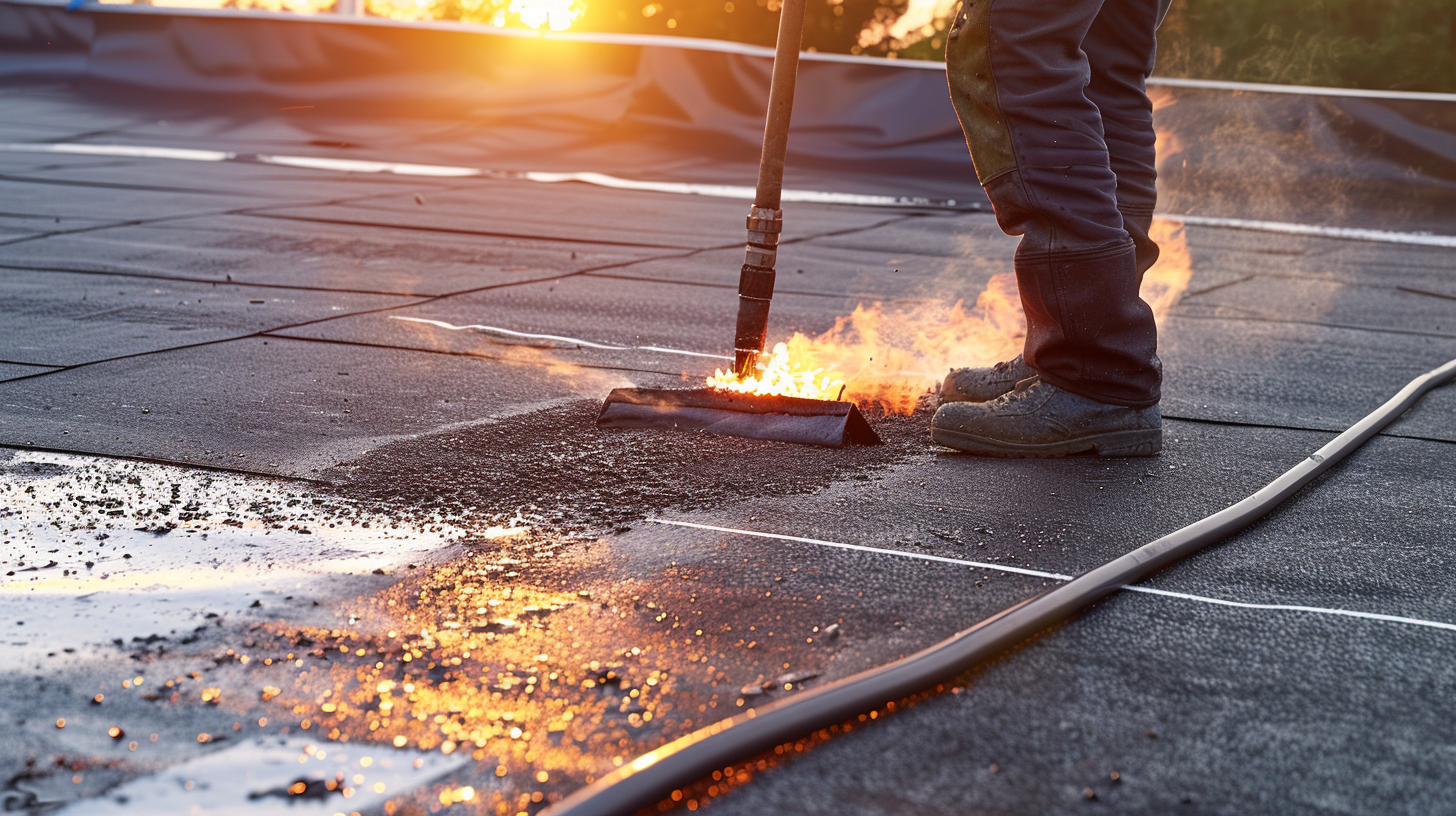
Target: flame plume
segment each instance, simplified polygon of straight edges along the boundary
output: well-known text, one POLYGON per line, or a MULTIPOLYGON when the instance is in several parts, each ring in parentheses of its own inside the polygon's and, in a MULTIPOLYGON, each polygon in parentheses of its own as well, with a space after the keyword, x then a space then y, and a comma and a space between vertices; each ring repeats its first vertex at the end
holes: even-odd
MULTIPOLYGON (((788 369, 779 379, 791 378, 803 372, 816 371, 819 378, 844 383, 844 398, 897 413, 912 413, 921 395, 932 389, 951 365, 983 365, 1014 355, 1020 348, 1026 329, 1013 274, 995 275, 970 309, 960 300, 951 305, 942 302, 890 307, 880 303, 858 305, 850 315, 836 319, 834 327, 813 338, 798 332, 775 349, 775 359, 788 369)), ((780 393, 760 390, 754 393, 780 393)))
POLYGON ((1183 222, 1159 218, 1154 220, 1148 235, 1160 246, 1159 260, 1145 273, 1141 287, 1140 296, 1152 309, 1160 330, 1167 315, 1188 286, 1193 273, 1191 257, 1184 234, 1183 222))
POLYGON ((786 343, 778 343, 774 347, 767 363, 763 365, 761 374, 740 379, 731 371, 715 370, 714 376, 708 378, 708 386, 715 389, 745 394, 790 396, 809 399, 830 400, 835 399, 845 386, 844 381, 827 372, 824 367, 808 369, 792 361, 792 355, 786 343))
MULTIPOLYGON (((970 308, 963 301, 908 305, 861 304, 848 316, 837 318, 834 327, 813 338, 797 332, 786 342, 777 344, 761 375, 738 382, 731 372, 718 371, 707 383, 711 387, 743 393, 788 395, 834 400, 842 383, 843 398, 892 413, 912 414, 924 396, 934 392, 942 378, 953 367, 990 365, 1012 357, 1022 350, 1026 328, 1014 275, 1006 273, 993 276, 970 308)), ((1185 289, 1193 273, 1181 223, 1157 219, 1150 233, 1163 250, 1159 260, 1145 275, 1141 295, 1152 308, 1159 325, 1185 289)))

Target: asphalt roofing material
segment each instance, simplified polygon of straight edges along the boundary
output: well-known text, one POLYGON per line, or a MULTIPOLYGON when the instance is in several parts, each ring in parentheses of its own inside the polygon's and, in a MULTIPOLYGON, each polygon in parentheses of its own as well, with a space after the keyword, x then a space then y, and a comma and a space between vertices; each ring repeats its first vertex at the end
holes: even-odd
MULTIPOLYGON (((259 163, 0 151, 0 282, 7 324, 0 341, 0 443, 15 449, 3 475, 13 489, 90 472, 84 460, 36 461, 27 448, 149 459, 315 480, 290 487, 301 501, 374 502, 423 525, 525 522, 539 530, 529 544, 453 549, 322 587, 186 606, 177 625, 211 627, 192 645, 158 627, 126 634, 126 650, 58 629, 76 655, 5 660, 16 697, 0 713, 17 735, 3 754, 13 800, 27 807, 91 796, 164 767, 220 755, 197 732, 251 739, 293 715, 258 698, 257 686, 288 688, 320 723, 320 675, 213 661, 263 629, 299 652, 306 627, 353 627, 384 644, 385 600, 443 616, 435 582, 481 569, 472 590, 572 595, 559 612, 515 612, 490 649, 549 652, 576 689, 591 661, 614 662, 651 704, 549 743, 543 719, 532 760, 486 739, 491 755, 457 767, 423 794, 559 792, 768 693, 861 671, 926 645, 1037 591, 1241 499, 1427 369, 1456 356, 1456 289, 1447 248, 1187 225, 1193 279, 1164 324, 1166 452, 1150 460, 993 461, 950 454, 928 445, 924 416, 873 418, 884 447, 825 452, 752 441, 599 431, 590 422, 609 387, 697 384, 722 352, 729 346, 744 203, 736 200, 499 177, 400 176, 259 163), (125 653, 152 680, 199 671, 239 707, 119 699, 113 663, 125 653), (26 769, 25 759, 86 761, 78 776, 26 769), (131 739, 105 738, 105 725, 124 720, 131 739), (86 707, 98 683, 110 683, 103 708, 86 707)), ((722 813, 1439 812, 1449 798, 1456 601, 1450 590, 1456 391, 1437 391, 1370 445, 1250 531, 1144 584, 1173 594, 1121 594, 933 696, 779 761, 711 802, 722 813)), ((914 304, 976 298, 1015 248, 987 214, 943 208, 792 204, 770 336, 822 332, 860 303, 914 304)), ((96 96, 56 80, 6 83, 0 141, 116 144, 493 167, 510 162, 450 138, 438 121, 347 115, 300 126, 297 111, 220 112, 96 96), (310 144, 319 129, 364 149, 310 144)), ((1309 156, 1295 152, 1267 182, 1273 204, 1211 187, 1217 214, 1385 229, 1455 231, 1442 210, 1401 218, 1340 175, 1329 189, 1353 190, 1330 219, 1298 184, 1309 156)), ((5 570, 38 566, 40 538, 16 539, 5 570)), ((1213 141, 1188 158, 1229 174, 1213 141)), ((301 557, 271 537, 258 538, 281 566, 301 557)), ((327 664, 350 676, 373 665, 373 654, 327 664)), ((246 526, 273 511, 243 500, 235 519, 246 526)), ((729 161, 700 180, 741 182, 729 161)), ((875 190, 830 185, 806 170, 805 189, 875 190)), ((5 643, 35 637, 8 620, 5 643)), ((16 593, 40 571, 5 578, 16 593)), ((1171 200, 1195 196, 1172 175, 1171 200)), ((155 489, 187 479, 166 470, 155 489)))

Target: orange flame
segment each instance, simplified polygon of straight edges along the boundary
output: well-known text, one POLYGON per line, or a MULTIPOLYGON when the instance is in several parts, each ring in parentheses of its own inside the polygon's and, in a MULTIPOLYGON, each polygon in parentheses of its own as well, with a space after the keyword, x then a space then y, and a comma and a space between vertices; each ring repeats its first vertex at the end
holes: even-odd
POLYGON ((758 395, 776 395, 825 400, 835 399, 845 386, 844 381, 822 367, 806 370, 802 365, 791 362, 791 353, 786 343, 779 343, 774 346, 768 362, 762 366, 762 374, 739 379, 734 373, 717 369, 712 377, 708 378, 708 386, 719 390, 758 395))
MULTIPOLYGON (((787 342, 777 344, 761 375, 741 381, 720 370, 707 382, 711 387, 743 393, 801 396, 820 399, 839 398, 839 383, 843 383, 843 398, 894 413, 912 414, 922 398, 934 392, 943 376, 953 367, 990 365, 1020 353, 1026 329, 1014 275, 1005 272, 992 277, 970 309, 961 301, 911 305, 860 304, 849 316, 837 318, 834 327, 813 338, 797 332, 787 342)), ((1187 286, 1193 272, 1181 224, 1160 219, 1155 221, 1150 234, 1163 250, 1158 262, 1145 274, 1141 294, 1160 324, 1187 286)))
POLYGON ((1193 272, 1191 256, 1186 240, 1182 222, 1159 218, 1154 220, 1149 232, 1150 237, 1160 246, 1160 258, 1145 274, 1141 285, 1140 296, 1152 309, 1160 330, 1167 315, 1189 285, 1193 272))

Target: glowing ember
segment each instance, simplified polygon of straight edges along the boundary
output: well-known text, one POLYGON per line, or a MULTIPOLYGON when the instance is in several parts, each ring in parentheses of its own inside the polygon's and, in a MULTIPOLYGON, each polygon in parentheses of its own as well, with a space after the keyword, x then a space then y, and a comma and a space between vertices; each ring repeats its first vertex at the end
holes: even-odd
POLYGON ((845 384, 839 375, 825 365, 810 369, 792 359, 789 346, 784 343, 777 343, 767 363, 760 366, 761 374, 740 379, 734 373, 717 370, 708 380, 708 386, 714 389, 746 394, 786 396, 822 400, 837 399, 845 384))

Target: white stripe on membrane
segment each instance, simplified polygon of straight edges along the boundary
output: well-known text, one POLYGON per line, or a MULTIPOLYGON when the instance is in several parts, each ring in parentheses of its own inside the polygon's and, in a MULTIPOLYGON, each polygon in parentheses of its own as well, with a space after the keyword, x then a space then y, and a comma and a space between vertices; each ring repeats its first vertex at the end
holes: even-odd
POLYGON ((106 145, 75 143, 0 143, 0 151, 126 157, 218 162, 237 158, 235 153, 209 150, 126 145, 106 145))
MULTIPOLYGON (((1191 225, 1408 245, 1456 248, 1456 236, 1425 232, 1408 232, 1269 221, 1162 213, 1158 217, 1191 225)), ((755 195, 753 186, 637 180, 593 172, 526 172, 507 175, 540 183, 578 182, 614 189, 749 200, 755 195)), ((382 173, 411 176, 440 177, 468 177, 485 175, 481 168, 297 156, 261 155, 255 159, 267 164, 337 172, 382 173)), ((119 145, 0 143, 0 152, 34 152, 216 162, 239 159, 238 154, 209 150, 119 145)), ((934 201, 927 198, 804 190, 783 190, 783 201, 872 207, 957 206, 956 200, 934 201)))
MULTIPOLYGON (((754 537, 790 541, 834 548, 961 565, 1060 581, 1070 581, 1074 576, 990 563, 808 538, 672 520, 652 518, 647 520, 659 524, 754 537)), ((1456 624, 1408 617, 1333 608, 1283 604, 1250 603, 1132 585, 1122 585, 1121 589, 1139 593, 1229 607, 1256 610, 1298 612, 1402 624, 1456 631, 1456 624)))
POLYGON ((465 325, 457 325, 438 320, 392 315, 390 319, 425 324, 453 331, 475 331, 525 339, 547 340, 578 345, 584 347, 605 350, 632 350, 724 360, 733 360, 732 356, 712 354, 655 346, 630 346, 599 343, 566 336, 521 332, 503 328, 477 324, 465 325))

